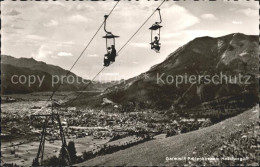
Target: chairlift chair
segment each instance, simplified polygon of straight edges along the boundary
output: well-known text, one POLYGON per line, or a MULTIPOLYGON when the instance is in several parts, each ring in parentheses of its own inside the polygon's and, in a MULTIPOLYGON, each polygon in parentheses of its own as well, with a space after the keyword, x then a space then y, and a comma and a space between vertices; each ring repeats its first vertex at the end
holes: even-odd
POLYGON ((157 11, 159 12, 160 22, 156 22, 148 29, 151 30, 151 41, 150 46, 151 44, 151 49, 155 49, 155 51, 159 51, 160 47, 161 47, 161 43, 157 42, 159 43, 157 44, 159 48, 158 50, 158 48, 154 48, 154 43, 153 41, 154 37, 155 37, 153 32, 159 31, 158 32, 158 41, 160 41, 160 32, 162 31, 160 31, 163 26, 159 25, 162 23, 161 12, 160 14, 160 10, 158 7, 157 11))
POLYGON ((104 23, 104 30, 106 33, 106 35, 102 37, 106 39, 106 46, 107 54, 109 54, 108 47, 111 47, 109 46, 114 45, 115 48, 116 44, 115 46, 116 42, 115 44, 115 38, 119 38, 119 36, 113 35, 112 32, 108 32, 106 29, 106 23, 108 16, 109 15, 105 15, 104 18, 105 18, 104 23), (112 45, 109 45, 110 44, 112 45))

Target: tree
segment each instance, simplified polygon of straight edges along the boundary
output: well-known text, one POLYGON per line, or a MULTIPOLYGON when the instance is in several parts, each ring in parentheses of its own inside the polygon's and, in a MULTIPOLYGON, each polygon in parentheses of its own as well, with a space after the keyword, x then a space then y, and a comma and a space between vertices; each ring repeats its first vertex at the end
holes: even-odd
POLYGON ((168 131, 167 130, 166 137, 168 137, 172 136, 177 135, 177 132, 173 129, 172 129, 168 131))
POLYGON ((44 166, 60 166, 61 165, 60 162, 59 158, 55 157, 57 156, 54 156, 50 157, 50 158, 43 161, 44 166))
POLYGON ((84 151, 83 154, 83 160, 85 160, 85 161, 90 159, 94 157, 94 156, 93 152, 89 151, 88 152, 84 151))
POLYGON ((186 133, 190 131, 188 127, 186 126, 188 125, 182 125, 181 128, 181 133, 186 133))
POLYGON ((68 151, 71 159, 71 163, 73 164, 76 163, 77 159, 75 144, 73 141, 70 141, 68 144, 68 151))
POLYGON ((208 119, 202 123, 201 127, 207 127, 212 125, 212 122, 208 119))
POLYGON ((66 161, 66 159, 67 157, 68 159, 66 150, 65 146, 62 146, 60 152, 59 156, 59 160, 60 164, 59 165, 65 166, 69 165, 66 161))
POLYGON ((36 157, 35 159, 33 159, 32 167, 33 166, 39 166, 39 163, 36 157))

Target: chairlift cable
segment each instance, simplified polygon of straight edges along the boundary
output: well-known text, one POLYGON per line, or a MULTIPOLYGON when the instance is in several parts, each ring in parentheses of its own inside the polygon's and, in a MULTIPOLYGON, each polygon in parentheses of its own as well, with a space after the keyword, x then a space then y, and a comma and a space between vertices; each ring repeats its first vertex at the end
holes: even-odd
MULTIPOLYGON (((104 24, 105 22, 104 20, 102 23, 91 39, 83 50, 74 63, 70 69, 65 76, 65 79, 71 71, 79 60, 85 51, 89 46, 92 42, 94 38, 95 38, 97 34, 100 30, 104 24)), ((114 6, 108 15, 109 18, 110 15, 113 11, 117 5, 120 1, 118 1, 114 6)), ((62 82, 60 82, 59 86, 54 91, 50 98, 51 99, 54 95, 56 91, 57 91, 60 86, 62 82)))
POLYGON ((119 53, 131 40, 139 31, 147 22, 153 15, 158 9, 159 8, 161 7, 166 0, 163 0, 163 1, 156 9, 146 20, 140 27, 129 39, 126 43, 118 52, 119 53))
MULTIPOLYGON (((73 64, 69 70, 66 74, 64 78, 63 79, 63 80, 69 75, 71 71, 82 56, 86 50, 92 42, 104 24, 105 22, 104 20, 98 29, 88 43, 81 53, 73 64)), ((48 100, 47 99, 46 106, 47 104, 53 97, 58 90, 61 85, 62 82, 59 83, 59 84, 53 92, 48 100)), ((120 1, 117 1, 117 2, 107 16, 109 17, 114 10, 116 6, 117 6, 120 1)))
MULTIPOLYGON (((161 7, 166 0, 163 0, 163 1, 156 9, 145 21, 137 30, 127 41, 119 50, 117 53, 117 54, 121 52, 123 49, 133 38, 140 30, 147 22, 153 15, 158 9, 159 8, 161 7)), ((77 96, 68 104, 72 104, 78 97, 82 95, 83 91, 87 89, 88 87, 94 80, 105 68, 104 66, 93 78, 83 89, 82 92, 79 93, 78 96, 77 96)))
MULTIPOLYGON (((92 79, 83 89, 70 103, 71 104, 85 91, 88 87, 95 79, 105 68, 106 67, 102 67, 102 68, 92 79)), ((67 104, 67 106, 68 106, 68 105, 67 104)))

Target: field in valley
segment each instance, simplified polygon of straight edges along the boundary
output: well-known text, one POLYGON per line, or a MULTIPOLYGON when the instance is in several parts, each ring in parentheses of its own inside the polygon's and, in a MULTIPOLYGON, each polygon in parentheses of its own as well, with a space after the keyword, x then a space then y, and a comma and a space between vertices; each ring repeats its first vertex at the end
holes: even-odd
MULTIPOLYGON (((39 141, 33 141, 28 143, 19 145, 20 146, 15 146, 15 150, 15 154, 11 154, 11 150, 14 149, 13 147, 7 147, 5 146, 10 146, 10 142, 2 142, 1 150, 2 156, 1 160, 2 159, 4 163, 14 163, 18 165, 25 166, 29 166, 31 165, 33 160, 36 156, 38 149, 39 145, 39 141)), ((93 150, 94 149, 98 146, 102 145, 108 142, 110 138, 104 139, 95 139, 90 136, 86 136, 88 137, 73 139, 67 139, 67 142, 72 141, 74 140, 77 153, 77 155, 82 155, 82 152, 87 151, 93 150)), ((61 145, 61 141, 58 140, 53 143, 49 143, 48 141, 45 142, 44 159, 47 159, 55 155, 58 156, 60 151, 61 145)))
MULTIPOLYGON (((1 148, 2 156, 1 160, 5 163, 14 163, 20 165, 26 166, 31 165, 32 161, 36 156, 39 144, 40 138, 41 128, 39 128, 37 132, 32 132, 31 127, 32 123, 29 117, 34 114, 50 113, 50 109, 42 110, 37 107, 42 107, 50 104, 50 102, 46 103, 52 92, 36 92, 28 94, 23 94, 3 95, 1 98, 5 100, 8 97, 16 100, 13 102, 3 102, 1 105, 1 116, 2 120, 1 125, 1 148), (11 154, 11 151, 15 149, 15 154, 11 154), (15 145, 15 148, 10 146, 15 145)), ((78 149, 78 154, 80 154, 84 151, 92 149, 94 143, 97 145, 106 143, 109 139, 109 138, 105 140, 101 139, 94 139, 90 136, 84 138, 72 139, 68 140, 68 141, 72 140, 77 141, 76 146, 77 151, 78 149)), ((49 156, 58 155, 61 145, 61 141, 56 140, 53 144, 46 141, 45 154, 47 159, 49 156)), ((58 92, 55 98, 60 102, 66 99, 68 95, 74 95, 70 92, 58 92)), ((70 98, 75 97, 71 96, 70 98)))
MULTIPOLYGON (((194 131, 166 138, 164 134, 155 136, 153 140, 144 142, 128 148, 113 153, 95 157, 78 165, 90 166, 103 165, 109 166, 122 165, 167 165, 171 166, 176 164, 181 165, 189 162, 166 161, 166 157, 187 157, 207 155, 209 158, 218 148, 222 147, 223 141, 229 139, 232 134, 238 132, 247 126, 257 123, 259 110, 258 108, 254 108, 239 115, 228 119, 209 127, 204 128, 194 131)), ((31 165, 32 161, 35 157, 39 146, 41 128, 39 128, 37 133, 31 131, 31 123, 29 118, 31 114, 42 112, 40 109, 35 109, 32 107, 40 107, 44 106, 51 92, 46 92, 42 93, 35 93, 24 95, 8 95, 18 101, 10 103, 3 103, 1 107, 2 113, 2 133, 1 139, 2 145, 1 150, 3 163, 15 163, 18 165, 26 166, 31 165), (11 154, 12 149, 16 149, 15 154, 11 154), (18 146, 10 147, 11 143, 18 146)), ((124 123, 129 122, 128 126, 138 125, 142 126, 149 122, 151 118, 156 119, 156 121, 160 120, 158 113, 145 113, 141 114, 134 113, 132 118, 128 115, 117 113, 115 115, 96 111, 91 111, 91 115, 82 116, 80 121, 85 121, 84 119, 88 117, 95 123, 101 123, 96 126, 104 126, 104 120, 110 119, 116 122, 112 123, 118 125, 116 121, 122 119, 124 123), (105 114, 113 115, 109 117, 105 114), (99 120, 100 116, 103 119, 99 120), (134 123, 138 120, 140 122, 134 123)), ((138 141, 139 137, 128 136, 109 142, 111 137, 97 139, 93 135, 84 137, 67 139, 67 141, 74 141, 78 157, 84 152, 98 150, 105 145, 108 146, 119 146, 126 145, 133 141, 138 141)), ((44 159, 55 155, 58 156, 61 145, 61 141, 55 140, 54 144, 46 141, 45 154, 44 159)), ((70 92, 59 92, 56 97, 58 101, 62 102, 70 92)), ((74 120, 79 121, 74 115, 74 120)), ((43 112, 50 112, 48 110, 43 112)))

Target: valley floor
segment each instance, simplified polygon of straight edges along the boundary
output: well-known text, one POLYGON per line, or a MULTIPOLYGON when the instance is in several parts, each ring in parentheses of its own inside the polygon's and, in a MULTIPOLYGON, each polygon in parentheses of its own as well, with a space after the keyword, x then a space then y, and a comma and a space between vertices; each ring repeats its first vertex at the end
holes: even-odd
MULTIPOLYGON (((144 166, 165 165, 169 166, 178 165, 202 165, 206 163, 209 165, 223 165, 224 161, 213 160, 206 162, 187 160, 173 160, 173 158, 185 158, 192 157, 190 158, 206 157, 208 158, 217 157, 224 154, 221 151, 224 145, 231 145, 230 147, 234 145, 236 151, 240 149, 246 149, 244 148, 240 148, 241 138, 254 139, 256 140, 259 132, 258 122, 259 114, 259 107, 254 107, 253 109, 246 111, 239 115, 225 120, 212 126, 176 136, 165 138, 158 138, 108 155, 100 156, 85 162, 76 165, 79 166, 144 166), (236 141, 238 141, 239 145, 236 145, 236 141)), ((258 165, 257 154, 258 146, 253 144, 247 148, 249 150, 241 150, 246 157, 240 157, 246 159, 238 164, 251 165, 258 165)), ((233 164, 237 162, 226 162, 229 164, 233 164)), ((233 157, 224 157, 228 159, 233 157)), ((238 155, 237 152, 234 156, 238 155)))

